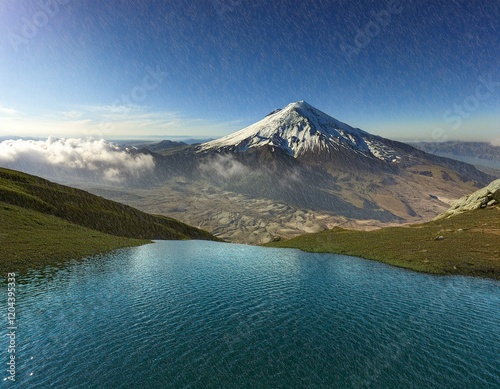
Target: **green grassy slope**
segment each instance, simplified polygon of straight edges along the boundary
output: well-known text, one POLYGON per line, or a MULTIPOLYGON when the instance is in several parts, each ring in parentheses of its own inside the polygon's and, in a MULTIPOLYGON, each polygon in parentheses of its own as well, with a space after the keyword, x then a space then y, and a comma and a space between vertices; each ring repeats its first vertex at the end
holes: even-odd
POLYGON ((0 243, 2 248, 0 258, 0 270, 14 271, 15 266, 25 270, 31 263, 37 265, 52 263, 63 258, 77 258, 92 254, 101 253, 115 248, 143 244, 152 239, 199 239, 212 240, 217 239, 207 232, 166 217, 147 214, 128 206, 104 199, 84 191, 56 184, 38 177, 6 169, 0 168, 0 243))
POLYGON ((314 234, 308 234, 286 241, 270 243, 266 246, 297 248, 308 252, 339 253, 376 260, 393 265, 422 272, 437 274, 459 274, 500 279, 500 207, 496 206, 458 215, 447 219, 404 227, 394 227, 371 231, 355 231, 338 228, 314 234))
POLYGON ((3 203, 0 203, 0 243, 1 247, 0 262, 0 276, 4 277, 9 272, 16 272, 23 273, 30 269, 42 267, 46 265, 56 265, 70 259, 78 259, 83 257, 107 252, 118 248, 135 246, 147 243, 151 241, 114 236, 79 226, 56 217, 39 212, 3 203))

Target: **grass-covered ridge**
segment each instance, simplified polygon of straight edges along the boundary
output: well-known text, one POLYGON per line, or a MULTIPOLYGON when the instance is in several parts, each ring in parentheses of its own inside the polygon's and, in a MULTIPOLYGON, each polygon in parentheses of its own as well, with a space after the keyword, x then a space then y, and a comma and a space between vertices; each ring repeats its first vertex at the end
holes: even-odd
POLYGON ((495 206, 458 215, 445 219, 404 227, 394 227, 371 231, 355 231, 338 228, 313 234, 307 234, 285 241, 270 243, 266 246, 295 248, 310 252, 346 254, 380 261, 392 265, 417 271, 435 274, 457 274, 500 279, 500 206, 495 206))
POLYGON ((51 264, 66 258, 76 258, 108 251, 119 247, 132 246, 146 243, 152 239, 200 239, 211 240, 215 239, 211 234, 167 217, 147 214, 131 207, 96 196, 84 191, 53 183, 44 179, 4 168, 0 168, 0 243, 2 247, 0 259, 0 270, 12 272, 46 264, 51 264))

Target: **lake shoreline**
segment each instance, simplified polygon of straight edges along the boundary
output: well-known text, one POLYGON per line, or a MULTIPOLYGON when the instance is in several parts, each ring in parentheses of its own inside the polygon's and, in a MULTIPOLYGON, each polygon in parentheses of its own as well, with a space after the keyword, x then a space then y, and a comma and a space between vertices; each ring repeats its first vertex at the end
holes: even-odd
MULTIPOLYGON (((500 231, 500 207, 494 207, 432 222, 402 227, 390 227, 372 231, 346 230, 338 227, 315 234, 306 234, 289 240, 267 243, 262 247, 293 248, 312 253, 326 253, 347 255, 384 263, 389 265, 422 273, 437 275, 458 275, 500 280, 500 248, 498 242, 500 231)), ((3 259, 0 263, 0 274, 11 272, 25 273, 29 270, 52 265, 58 266, 68 261, 109 253, 117 249, 139 246, 153 242, 151 240, 118 237, 87 229, 66 222, 62 224, 57 218, 25 211, 13 206, 9 205, 19 218, 25 218, 24 229, 18 229, 16 234, 10 238, 12 244, 6 244, 2 254, 3 259), (45 229, 40 229, 39 223, 44 223, 45 229)), ((10 231, 15 231, 17 226, 12 226, 10 231)), ((1 237, 5 242, 7 236, 1 237)))
POLYGON ((346 230, 338 227, 318 233, 304 235, 284 241, 266 243, 264 247, 295 248, 307 252, 342 254, 377 261, 401 268, 412 270, 420 273, 440 275, 460 275, 500 280, 500 246, 497 241, 500 230, 500 207, 497 206, 426 223, 402 227, 391 227, 373 231, 362 231, 346 230))

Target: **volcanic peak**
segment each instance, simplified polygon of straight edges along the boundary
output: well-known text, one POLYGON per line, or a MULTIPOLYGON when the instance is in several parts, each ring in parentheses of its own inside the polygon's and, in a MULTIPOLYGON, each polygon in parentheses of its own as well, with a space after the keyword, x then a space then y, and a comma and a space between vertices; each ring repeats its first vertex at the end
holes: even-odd
POLYGON ((384 139, 370 134, 341 122, 303 101, 299 101, 290 104, 281 110, 276 110, 259 121, 239 131, 221 138, 201 145, 199 152, 214 150, 231 149, 242 153, 252 147, 273 146, 282 149, 295 158, 311 153, 316 153, 326 150, 334 152, 343 148, 365 157, 376 158, 389 162, 398 162, 400 158, 393 149, 384 143, 384 139))

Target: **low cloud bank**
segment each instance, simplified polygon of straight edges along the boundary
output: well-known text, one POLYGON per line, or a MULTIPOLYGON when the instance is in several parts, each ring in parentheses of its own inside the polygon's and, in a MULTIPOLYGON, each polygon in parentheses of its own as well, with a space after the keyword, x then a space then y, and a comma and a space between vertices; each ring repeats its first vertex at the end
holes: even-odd
POLYGON ((242 176, 250 173, 250 169, 232 157, 228 155, 218 155, 208 162, 206 162, 200 166, 200 170, 204 173, 213 178, 221 178, 225 180, 228 180, 237 176, 242 176))
POLYGON ((153 171, 155 164, 153 156, 145 154, 132 154, 111 143, 104 140, 80 139, 76 138, 64 139, 49 137, 46 141, 26 140, 6 140, 0 143, 0 166, 21 171, 51 179, 57 178, 61 181, 70 181, 76 178, 95 180, 111 183, 122 183, 127 179, 140 177, 153 171))

